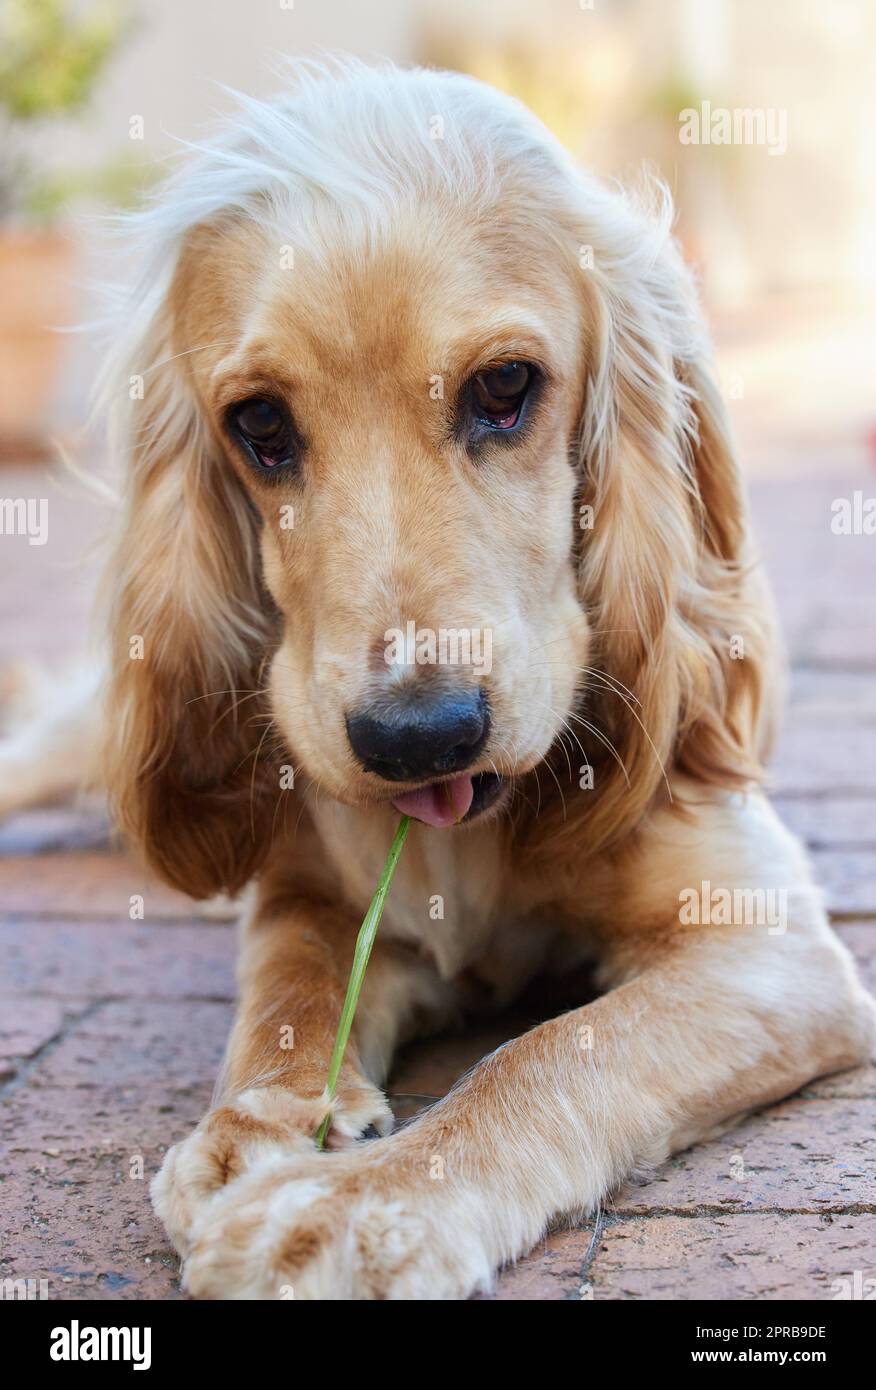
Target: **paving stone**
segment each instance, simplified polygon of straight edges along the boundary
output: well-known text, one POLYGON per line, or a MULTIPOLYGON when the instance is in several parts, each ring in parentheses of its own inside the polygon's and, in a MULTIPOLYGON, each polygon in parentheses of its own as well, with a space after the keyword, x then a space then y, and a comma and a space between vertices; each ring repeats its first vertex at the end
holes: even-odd
MULTIPOLYGON (((46 1187, 112 1186, 106 1199, 114 1201, 119 1171, 129 1179, 132 1157, 142 1155, 146 1186, 158 1168, 167 1147, 192 1129, 209 1105, 231 1021, 229 1004, 159 1005, 126 1001, 104 1006, 42 1058, 30 1072, 26 1084, 9 1089, 0 1108, 0 1151, 3 1155, 0 1188, 12 1211, 17 1197, 46 1187)), ((144 1185, 134 1182, 131 1189, 146 1201, 144 1185)))
POLYGON ((810 849, 866 849, 872 857, 876 857, 876 799, 825 797, 773 799, 773 805, 785 825, 803 840, 810 849))
POLYGON ((166 923, 154 925, 143 922, 69 922, 51 921, 0 922, 0 990, 56 995, 204 998, 233 998, 235 990, 233 976, 236 949, 235 929, 223 924, 196 924, 189 927, 166 923))
POLYGON ((805 487, 791 488, 786 480, 760 483, 752 489, 752 512, 766 567, 775 593, 786 641, 794 663, 842 662, 852 666, 873 668, 876 651, 876 607, 872 602, 874 565, 872 536, 835 536, 831 530, 831 503, 839 497, 851 497, 857 488, 872 497, 876 491, 872 474, 864 474, 807 481, 805 487))
POLYGON ((90 850, 107 848, 110 832, 108 819, 99 812, 84 813, 64 808, 41 808, 22 812, 0 823, 0 857, 43 854, 49 852, 90 850))
POLYGON ((230 920, 237 915, 234 909, 210 904, 200 904, 166 886, 150 875, 126 853, 46 853, 34 858, 27 855, 11 855, 0 859, 0 905, 4 916, 27 916, 58 915, 69 917, 128 919, 132 895, 143 897, 144 920, 197 920, 202 918, 230 920))
POLYGON ((78 1074, 92 1077, 88 1084, 70 1085, 53 1084, 52 1072, 47 1069, 40 1084, 14 1086, 4 1097, 0 1115, 4 1178, 17 1171, 49 1171, 55 1180, 70 1169, 76 1177, 110 1160, 126 1164, 133 1153, 151 1153, 154 1161, 147 1168, 147 1178, 155 1172, 164 1149, 190 1131, 199 1121, 209 1104, 222 1050, 221 1031, 227 1020, 220 1013, 213 1028, 213 1054, 200 1058, 194 1073, 166 1068, 156 1083, 154 1066, 142 1058, 139 1074, 128 1066, 125 1076, 111 1082, 92 1076, 95 1068, 81 1061, 78 1074))
MULTIPOLYGON (((876 796, 876 725, 864 724, 850 729, 847 724, 826 723, 818 729, 788 720, 785 725, 768 768, 768 789, 775 798, 793 796, 821 796, 833 798, 876 796)), ((861 815, 870 819, 870 811, 863 807, 861 815)))
MULTIPOLYGON (((876 1066, 872 1063, 833 1076, 820 1078, 803 1088, 799 1094, 803 1099, 851 1099, 876 1096, 876 1066)), ((836 933, 852 953, 863 982, 871 992, 876 992, 876 922, 870 921, 835 925, 836 933)))
POLYGON ((582 1268, 596 1248, 593 1242, 593 1222, 580 1229, 559 1231, 551 1234, 514 1265, 502 1271, 492 1292, 479 1298, 486 1301, 556 1301, 578 1299, 590 1289, 589 1276, 582 1279, 582 1268))
POLYGON ((813 616, 798 632, 797 650, 804 659, 855 666, 868 670, 872 669, 876 650, 876 613, 872 598, 873 576, 873 538, 867 538, 868 555, 861 546, 862 559, 869 559, 869 574, 861 573, 861 591, 838 593, 813 616))
POLYGON ((858 850, 815 850, 812 855, 816 878, 825 891, 825 899, 828 910, 837 915, 876 916, 876 855, 872 849, 858 850))
POLYGON ((0 1181, 5 1213, 0 1275, 49 1279, 51 1298, 177 1298, 177 1260, 148 1203, 148 1185, 169 1145, 187 1133, 207 1109, 230 1025, 230 1004, 125 1000, 99 1006, 35 1063, 25 1085, 13 1086, 0 1109, 0 1149, 4 1156, 0 1181))
POLYGON ((787 719, 795 723, 821 724, 839 717, 855 725, 876 723, 876 653, 874 653, 874 669, 856 671, 828 664, 824 666, 795 666, 790 673, 787 713, 787 719))
POLYGON ((876 1240, 872 1216, 766 1213, 690 1217, 668 1214, 610 1219, 595 1243, 592 1220, 576 1230, 555 1232, 515 1265, 503 1271, 489 1300, 557 1301, 657 1299, 705 1300, 831 1300, 861 1285, 861 1279, 876 1276, 876 1240))
POLYGON ((148 1197, 148 1171, 142 1180, 132 1180, 126 1159, 108 1156, 104 1162, 94 1159, 74 1165, 48 1158, 42 1166, 27 1166, 3 1181, 2 1189, 8 1216, 4 1218, 4 1237, 0 1254, 0 1277, 47 1279, 51 1299, 164 1299, 178 1296, 178 1261, 152 1211, 148 1197))
POLYGON ((671 1158, 651 1178, 627 1183, 610 1205, 616 1212, 697 1211, 705 1208, 747 1211, 771 1209, 787 1211, 872 1208, 876 1235, 876 1102, 871 1098, 846 1099, 841 1102, 793 1098, 752 1117, 724 1135, 671 1158))
POLYGON ((180 1084, 186 1086, 215 1079, 231 1023, 232 1005, 201 1000, 169 1001, 124 999, 102 1005, 89 1014, 50 1052, 41 1057, 28 1079, 28 1086, 98 1088, 110 1086, 140 1085, 146 1094, 155 1085, 180 1084))
MULTIPOLYGON (((620 1221, 606 1228, 587 1276, 594 1301, 630 1299, 775 1300, 833 1300, 856 1288, 855 1273, 866 1278, 876 1275, 876 1245, 872 1215, 825 1215, 766 1213, 688 1217, 670 1214, 620 1221)), ((582 1247, 590 1235, 581 1233, 582 1247)))
POLYGON ((869 990, 876 995, 876 921, 871 920, 837 924, 834 929, 840 939, 852 953, 863 981, 869 990))
POLYGON ((14 1000, 0 996, 0 1081, 8 1079, 22 1063, 31 1058, 63 1029, 66 1022, 81 1013, 85 1006, 85 1001, 57 1000, 49 998, 18 997, 14 1000))

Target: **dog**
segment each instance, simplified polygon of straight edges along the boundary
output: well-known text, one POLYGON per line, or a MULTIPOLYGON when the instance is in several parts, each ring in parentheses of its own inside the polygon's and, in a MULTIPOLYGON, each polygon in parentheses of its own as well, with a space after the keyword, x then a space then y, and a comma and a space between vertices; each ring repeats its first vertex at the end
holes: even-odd
POLYGON ((760 790, 781 691, 781 655, 692 277, 672 236, 670 199, 659 189, 634 197, 585 174, 521 104, 463 75, 342 63, 295 65, 286 94, 271 102, 248 100, 137 218, 140 279, 130 292, 106 388, 114 455, 126 470, 124 520, 107 581, 111 597, 106 779, 118 824, 164 880, 196 898, 246 890, 238 1009, 214 1103, 195 1131, 171 1146, 151 1189, 155 1206, 184 1262, 184 1287, 205 1298, 462 1299, 482 1290, 565 1213, 592 1213, 622 1181, 823 1074, 859 1064, 872 1053, 875 1008, 829 924, 800 845, 782 826, 760 790), (512 1000, 536 974, 570 974, 593 962, 599 996, 501 1046, 425 1113, 396 1131, 382 1087, 399 1044, 512 1000), (374 950, 335 1100, 325 1081, 358 927, 402 813, 413 819, 374 950), (329 1115, 329 1152, 317 1152, 313 1135, 329 1115))

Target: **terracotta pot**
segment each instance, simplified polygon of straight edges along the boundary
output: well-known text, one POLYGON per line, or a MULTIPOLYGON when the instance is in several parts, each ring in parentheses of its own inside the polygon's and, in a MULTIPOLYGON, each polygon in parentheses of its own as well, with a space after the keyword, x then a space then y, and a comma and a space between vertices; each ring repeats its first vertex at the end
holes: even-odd
POLYGON ((0 230, 0 455, 7 457, 43 456, 47 448, 48 412, 65 343, 63 336, 52 330, 70 323, 75 295, 72 278, 75 250, 72 242, 58 234, 28 234, 0 230))

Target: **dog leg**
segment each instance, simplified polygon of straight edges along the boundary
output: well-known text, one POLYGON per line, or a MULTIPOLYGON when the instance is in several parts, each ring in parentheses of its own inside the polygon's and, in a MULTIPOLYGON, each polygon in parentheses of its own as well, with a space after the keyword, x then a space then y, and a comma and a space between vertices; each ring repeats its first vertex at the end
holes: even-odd
POLYGON ((535 1028, 487 1058, 441 1102, 406 1129, 352 1153, 269 1158, 227 1189, 196 1226, 186 1276, 192 1293, 216 1297, 276 1297, 290 1287, 297 1298, 460 1298, 488 1285, 496 1267, 530 1249, 552 1218, 565 1211, 592 1211, 631 1172, 660 1162, 730 1118, 786 1095, 814 1076, 858 1064, 872 1051, 876 1014, 844 948, 830 931, 795 843, 764 808, 741 828, 726 807, 676 831, 681 843, 674 857, 663 833, 679 823, 664 822, 637 861, 636 887, 626 896, 634 918, 637 894, 649 918, 607 932, 606 982, 615 986, 596 1002, 535 1028), (767 870, 789 883, 787 920, 775 928, 745 924, 684 926, 679 919, 678 897, 687 882, 699 883, 710 863, 712 883, 747 884, 767 870))
POLYGON ((446 1019, 450 993, 425 963, 403 949, 380 943, 375 947, 334 1101, 329 1106, 324 1090, 358 925, 344 911, 310 901, 267 903, 265 897, 245 930, 239 971, 241 999, 211 1110, 187 1139, 171 1147, 151 1188, 155 1208, 181 1254, 187 1251, 192 1223, 220 1189, 259 1159, 287 1157, 291 1152, 314 1152, 314 1136, 329 1108, 333 1117, 327 1145, 335 1149, 350 1145, 370 1131, 385 1135, 392 1127, 392 1114, 381 1089, 395 1046, 414 1010, 446 1019))
POLYGON ((37 666, 20 665, 3 672, 0 685, 0 819, 35 806, 70 802, 81 792, 103 792, 100 764, 102 668, 83 664, 72 671, 53 676, 37 666))

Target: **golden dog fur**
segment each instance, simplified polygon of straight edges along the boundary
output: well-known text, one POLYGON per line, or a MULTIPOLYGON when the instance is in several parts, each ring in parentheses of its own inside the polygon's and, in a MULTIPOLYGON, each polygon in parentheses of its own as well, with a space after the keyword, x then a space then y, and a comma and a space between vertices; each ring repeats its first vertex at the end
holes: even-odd
POLYGON ((751 551, 742 491, 689 274, 671 237, 666 199, 644 206, 580 172, 534 119, 513 101, 458 75, 299 66, 289 95, 267 105, 246 100, 228 132, 199 153, 141 221, 146 266, 109 385, 116 448, 128 471, 127 517, 109 581, 113 602, 108 781, 121 824, 166 880, 199 898, 257 880, 242 939, 239 1008, 214 1109, 169 1154, 153 1187, 156 1207, 185 1261, 185 1285, 198 1296, 457 1299, 484 1287, 565 1211, 592 1211, 623 1178, 822 1073, 860 1063, 873 1046, 874 1008, 829 927, 802 853, 757 790, 782 666, 767 600, 751 551), (354 940, 396 823, 391 787, 358 767, 346 738, 344 716, 382 686, 381 636, 407 620, 492 631, 491 736, 475 771, 499 771, 512 792, 498 811, 451 830, 413 826, 375 951, 332 1119, 335 1152, 316 1154, 311 1138, 326 1110, 323 1088, 354 940), (478 1000, 501 1005, 538 971, 562 970, 596 959, 602 997, 531 1030, 484 1061, 439 1104, 395 1135, 381 1087, 399 1041, 449 1022, 478 1000), (453 427, 455 404, 474 372, 519 359, 536 364, 542 385, 527 430, 512 447, 490 439, 474 461, 453 427), (292 479, 258 477, 230 443, 223 423, 228 406, 266 391, 288 403, 302 441, 302 466, 292 479), (682 924, 679 893, 702 883, 787 892, 788 926, 682 924), (132 636, 143 637, 143 660, 130 659, 132 636))

